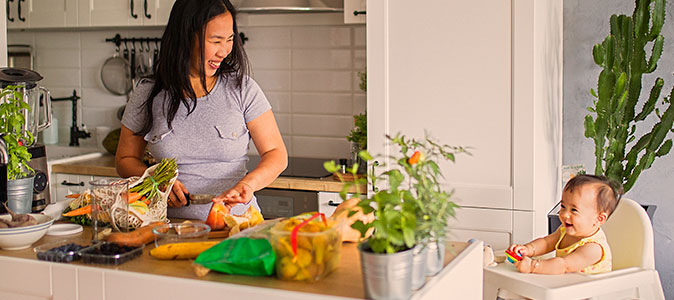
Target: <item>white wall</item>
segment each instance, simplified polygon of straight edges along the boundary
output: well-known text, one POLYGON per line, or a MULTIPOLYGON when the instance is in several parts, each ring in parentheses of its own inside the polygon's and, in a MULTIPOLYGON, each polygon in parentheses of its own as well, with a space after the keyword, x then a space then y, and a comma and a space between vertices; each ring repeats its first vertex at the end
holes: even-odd
MULTIPOLYGON (((583 117, 588 113, 585 108, 591 104, 590 88, 595 88, 598 76, 601 70, 592 60, 592 47, 603 40, 609 32, 609 19, 612 14, 632 14, 634 7, 634 1, 598 0, 591 1, 565 0, 564 6, 564 79, 563 164, 583 163, 590 174, 594 171, 594 145, 592 141, 584 137, 583 117)), ((667 157, 656 159, 652 168, 644 171, 635 186, 626 196, 643 204, 654 204, 658 206, 654 217, 655 251, 656 267, 660 275, 667 299, 674 299, 674 242, 674 219, 670 216, 674 215, 674 187, 672 179, 674 175, 674 154, 670 153, 667 157)), ((665 81, 662 95, 668 96, 674 82, 674 2, 668 1, 666 8, 667 14, 662 34, 665 38, 664 50, 656 73, 644 77, 642 95, 642 99, 646 98, 656 77, 662 77, 665 81)), ((655 121, 649 118, 643 128, 650 128, 655 121)))
MULTIPOLYGON (((334 24, 317 26, 305 25, 268 26, 254 25, 239 28, 250 38, 245 47, 252 65, 253 77, 262 87, 270 101, 285 142, 291 156, 326 158, 348 157, 350 146, 345 137, 353 127, 353 115, 366 111, 366 94, 359 90, 357 72, 365 70, 365 25, 340 25, 334 24)), ((116 116, 117 110, 125 104, 126 97, 114 95, 105 90, 100 79, 100 69, 106 59, 115 53, 115 45, 104 41, 118 33, 124 37, 161 37, 162 28, 128 29, 37 31, 23 32, 10 30, 7 42, 29 44, 35 49, 35 70, 45 77, 41 84, 51 90, 53 97, 68 97, 75 88, 82 99, 84 115, 83 122, 92 133, 97 126, 119 127, 120 123, 116 116)), ((67 144, 69 140, 69 129, 71 122, 71 107, 69 102, 55 102, 54 107, 54 116, 59 119, 59 144, 67 144)), ((98 141, 94 138, 81 140, 82 146, 93 146, 98 141)), ((303 16, 285 16, 287 24, 302 24, 292 20, 303 16)), ((265 23, 257 19, 246 24, 265 23)))

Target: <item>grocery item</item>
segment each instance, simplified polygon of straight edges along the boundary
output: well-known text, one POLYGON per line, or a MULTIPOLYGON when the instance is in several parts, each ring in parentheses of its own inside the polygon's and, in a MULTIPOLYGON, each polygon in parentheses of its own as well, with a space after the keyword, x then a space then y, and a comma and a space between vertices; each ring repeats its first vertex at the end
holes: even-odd
POLYGON ((277 257, 275 266, 277 277, 286 280, 313 281, 320 279, 336 269, 339 264, 341 249, 341 228, 339 222, 326 219, 322 212, 312 214, 303 214, 280 222, 271 228, 271 243, 277 257))
POLYGON ((146 244, 154 240, 154 235, 152 231, 155 227, 165 224, 164 222, 155 222, 153 223, 134 230, 135 231, 130 232, 118 232, 112 233, 104 238, 109 242, 113 242, 125 246, 138 247, 146 244))
POLYGON ((167 260, 176 259, 194 259, 198 257, 202 252, 214 246, 220 242, 214 241, 206 241, 204 242, 191 242, 175 243, 165 244, 155 248, 150 251, 150 255, 158 259, 163 259, 167 260))

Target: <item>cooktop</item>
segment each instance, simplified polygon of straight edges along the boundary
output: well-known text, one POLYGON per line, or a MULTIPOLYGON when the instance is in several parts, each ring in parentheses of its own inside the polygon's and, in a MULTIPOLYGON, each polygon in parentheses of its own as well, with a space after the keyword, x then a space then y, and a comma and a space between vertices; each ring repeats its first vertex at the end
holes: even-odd
MULTIPOLYGON (((322 178, 332 175, 323 168, 323 163, 333 159, 290 157, 288 159, 288 167, 279 176, 293 177, 316 178, 322 178)), ((258 164, 260 160, 260 156, 249 156, 249 160, 246 165, 246 166, 249 171, 255 168, 258 164)))

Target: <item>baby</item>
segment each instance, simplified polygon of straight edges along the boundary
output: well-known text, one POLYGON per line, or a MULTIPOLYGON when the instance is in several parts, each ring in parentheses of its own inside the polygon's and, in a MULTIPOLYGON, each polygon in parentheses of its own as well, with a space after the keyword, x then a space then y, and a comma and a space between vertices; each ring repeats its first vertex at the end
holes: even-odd
POLYGON ((622 189, 619 184, 615 184, 602 176, 586 175, 578 175, 570 180, 564 187, 559 214, 561 225, 555 232, 547 236, 536 239, 524 245, 513 245, 509 247, 510 251, 521 254, 524 258, 514 264, 521 273, 559 274, 570 272, 580 272, 588 274, 594 274, 612 271, 612 261, 611 251, 605 235, 600 226, 605 223, 615 209, 622 194, 622 189), (556 258, 542 260, 529 258, 555 250, 556 258))

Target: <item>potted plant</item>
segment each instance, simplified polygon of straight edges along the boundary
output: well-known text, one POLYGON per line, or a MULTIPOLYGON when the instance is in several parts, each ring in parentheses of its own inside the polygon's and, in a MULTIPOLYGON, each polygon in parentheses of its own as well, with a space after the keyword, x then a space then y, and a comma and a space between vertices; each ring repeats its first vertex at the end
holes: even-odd
POLYGON ((23 99, 23 94, 19 91, 24 87, 10 85, 3 88, 0 93, 0 133, 7 149, 8 154, 7 175, 8 203, 13 210, 18 210, 17 213, 29 213, 31 209, 34 171, 28 164, 31 158, 26 145, 32 145, 34 138, 30 131, 24 130, 25 120, 25 112, 30 111, 30 107, 23 99), (22 207, 11 207, 13 203, 23 203, 22 207))
POLYGON ((674 120, 674 108, 671 104, 674 96, 674 87, 669 96, 659 100, 664 83, 663 78, 656 78, 646 101, 639 101, 642 87, 643 76, 656 70, 658 61, 662 53, 664 39, 661 33, 665 18, 665 0, 637 0, 635 9, 632 16, 622 15, 612 15, 610 19, 610 33, 603 42, 594 46, 593 51, 594 62, 602 68, 597 85, 597 91, 591 90, 594 99, 584 123, 586 137, 593 139, 595 146, 595 174, 602 175, 623 184, 625 192, 631 189, 642 171, 651 167, 655 159, 669 153, 672 147, 672 139, 665 139, 672 128, 674 120), (649 132, 637 127, 649 117, 657 121, 649 132), (652 44, 650 52, 646 49, 652 44), (638 112, 637 104, 641 106, 638 112))
POLYGON ((367 113, 361 113, 363 114, 354 115, 354 127, 349 133, 346 139, 351 142, 352 159, 352 163, 359 165, 358 173, 361 174, 365 173, 366 164, 363 161, 358 154, 363 150, 367 150, 367 113))
MULTIPOLYGON (((366 178, 359 177, 353 182, 346 182, 340 194, 345 201, 348 197, 347 192, 352 186, 356 186, 356 195, 359 199, 357 204, 358 210, 350 211, 349 216, 361 211, 365 215, 373 213, 373 221, 367 223, 357 220, 350 226, 360 232, 363 240, 359 246, 365 286, 368 297, 379 299, 407 299, 411 294, 415 246, 429 243, 442 244, 449 217, 454 216, 454 209, 458 206, 450 201, 451 192, 445 192, 438 181, 442 176, 436 159, 441 158, 453 161, 456 153, 466 152, 465 148, 442 145, 427 137, 422 141, 407 138, 399 134, 394 137, 387 136, 388 140, 400 149, 399 155, 390 158, 396 163, 392 168, 380 174, 370 172, 366 178), (377 188, 371 196, 361 195, 358 186, 368 182, 376 187, 378 182, 385 181, 387 188, 377 188), (377 277, 381 274, 397 274, 394 278, 377 277), (397 270, 390 273, 384 270, 397 270)), ((374 159, 367 151, 360 151, 359 155, 365 162, 374 159)), ((326 169, 333 173, 337 171, 337 165, 332 161, 325 164, 326 169)), ((355 175, 359 166, 355 163, 349 171, 355 175)), ((422 273, 422 283, 426 274, 422 273)), ((421 257, 424 262, 426 257, 421 257)))

